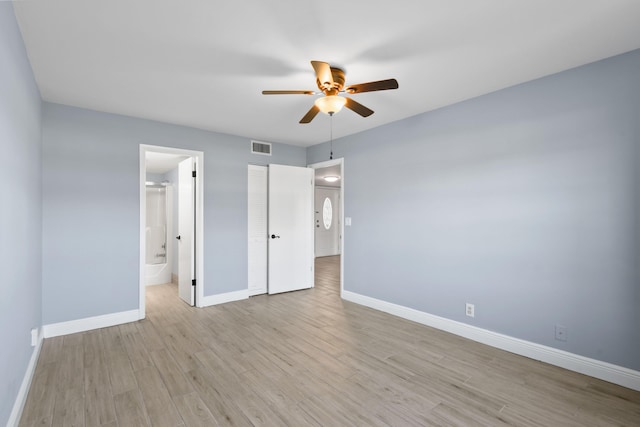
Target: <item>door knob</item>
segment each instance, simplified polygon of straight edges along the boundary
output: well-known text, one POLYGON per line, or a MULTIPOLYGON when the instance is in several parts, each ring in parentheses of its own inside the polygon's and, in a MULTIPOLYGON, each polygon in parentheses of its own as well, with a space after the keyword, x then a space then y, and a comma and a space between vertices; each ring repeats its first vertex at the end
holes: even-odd
POLYGON ((280 238, 280 236, 278 235, 272 234, 271 237, 273 239, 280 238))

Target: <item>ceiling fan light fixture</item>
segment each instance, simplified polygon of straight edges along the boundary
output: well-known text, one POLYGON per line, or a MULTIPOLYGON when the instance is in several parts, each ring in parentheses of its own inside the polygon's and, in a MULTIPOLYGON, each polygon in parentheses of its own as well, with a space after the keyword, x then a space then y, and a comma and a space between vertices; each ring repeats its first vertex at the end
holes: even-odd
POLYGON ((341 177, 337 176, 333 175, 335 176, 325 176, 324 179, 325 181, 330 182, 335 182, 339 180, 340 178, 341 177))
POLYGON ((322 112, 326 114, 331 115, 336 113, 340 111, 346 103, 346 98, 335 95, 329 95, 317 99, 315 102, 315 106, 322 112))
POLYGON ((300 94, 311 95, 322 93, 326 96, 316 99, 314 104, 298 123, 303 124, 307 124, 311 122, 319 112, 332 116, 344 107, 348 108, 357 114, 363 117, 368 117, 374 113, 374 111, 348 97, 341 97, 337 95, 342 92, 353 94, 394 89, 398 89, 398 82, 394 79, 388 79, 357 84, 344 87, 345 79, 345 73, 343 69, 336 67, 332 67, 329 63, 320 61, 310 61, 316 75, 316 83, 320 92, 304 90, 265 90, 261 92, 265 95, 300 94))

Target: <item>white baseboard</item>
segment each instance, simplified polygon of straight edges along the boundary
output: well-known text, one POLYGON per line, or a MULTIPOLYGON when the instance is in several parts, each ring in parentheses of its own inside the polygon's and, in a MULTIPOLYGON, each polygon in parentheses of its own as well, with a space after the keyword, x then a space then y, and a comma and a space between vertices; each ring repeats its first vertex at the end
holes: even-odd
POLYGON ((250 297, 258 295, 262 295, 267 294, 267 293, 266 289, 259 289, 255 290, 255 289, 253 290, 248 290, 248 296, 250 297))
POLYGON ((139 320, 139 310, 131 310, 123 312, 114 313, 98 316, 46 325, 43 326, 44 338, 48 338, 82 332, 132 322, 139 320))
POLYGON ((197 306, 201 308, 240 300, 247 299, 249 298, 249 294, 248 290, 243 290, 239 291, 229 292, 228 293, 205 296, 199 301, 197 306))
POLYGON ((343 299, 419 323, 479 342, 494 347, 600 379, 632 389, 640 391, 640 372, 605 362, 585 357, 550 347, 523 340, 487 330, 406 307, 348 291, 343 291, 342 295, 343 299))
POLYGON ((38 330, 38 336, 37 343, 33 350, 30 360, 11 412, 7 423, 7 427, 18 427, 20 420, 27 398, 30 387, 36 368, 38 359, 43 341, 43 335, 42 330, 38 330))

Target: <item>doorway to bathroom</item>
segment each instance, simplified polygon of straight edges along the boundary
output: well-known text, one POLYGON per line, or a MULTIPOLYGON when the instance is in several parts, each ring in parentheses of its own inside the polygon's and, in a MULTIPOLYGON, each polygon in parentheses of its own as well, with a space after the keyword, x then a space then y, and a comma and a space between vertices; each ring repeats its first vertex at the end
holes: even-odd
POLYGON ((202 214, 203 182, 202 175, 203 153, 196 151, 140 144, 140 275, 139 282, 140 292, 139 317, 144 318, 146 314, 145 306, 146 290, 148 286, 173 284, 176 288, 175 295, 191 306, 199 306, 203 295, 202 270, 202 244, 203 228, 202 214))

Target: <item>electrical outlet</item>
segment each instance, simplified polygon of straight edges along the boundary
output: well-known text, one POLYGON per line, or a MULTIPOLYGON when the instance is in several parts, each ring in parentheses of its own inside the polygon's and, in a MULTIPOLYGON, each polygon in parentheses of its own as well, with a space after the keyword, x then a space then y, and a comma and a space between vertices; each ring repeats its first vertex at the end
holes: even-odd
POLYGON ((475 317, 475 308, 474 304, 466 303, 466 316, 471 317, 475 317))
POLYGON ((37 345, 38 341, 38 330, 34 328, 35 329, 31 329, 31 346, 35 347, 37 345))
POLYGON ((556 325, 555 328, 555 339, 561 341, 567 341, 567 328, 564 326, 560 325, 556 325))

